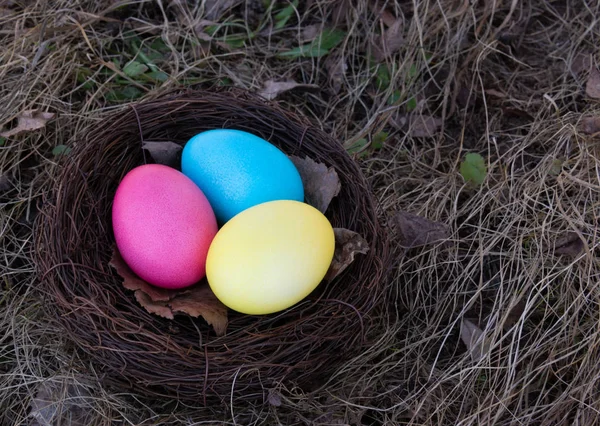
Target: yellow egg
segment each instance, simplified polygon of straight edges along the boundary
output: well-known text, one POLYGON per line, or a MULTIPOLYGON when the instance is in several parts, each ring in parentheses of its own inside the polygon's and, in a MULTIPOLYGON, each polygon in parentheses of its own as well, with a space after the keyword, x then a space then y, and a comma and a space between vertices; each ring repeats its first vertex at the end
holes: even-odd
POLYGON ((207 256, 206 271, 209 284, 218 299, 231 309, 248 314, 267 314, 277 312, 292 306, 310 294, 323 279, 333 258, 335 243, 333 228, 327 218, 318 210, 308 204, 289 200, 280 200, 260 204, 243 211, 235 216, 220 229, 212 242, 207 256))

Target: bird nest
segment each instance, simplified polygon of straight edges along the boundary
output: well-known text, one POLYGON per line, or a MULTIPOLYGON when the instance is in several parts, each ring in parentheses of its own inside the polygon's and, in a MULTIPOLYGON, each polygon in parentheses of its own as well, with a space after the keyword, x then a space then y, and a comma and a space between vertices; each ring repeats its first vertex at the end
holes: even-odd
POLYGON ((105 383, 151 396, 161 395, 199 403, 233 398, 255 402, 267 398, 268 390, 281 384, 309 390, 321 385, 344 361, 363 352, 384 330, 388 290, 383 279, 389 259, 385 233, 380 225, 373 196, 360 169, 338 141, 306 120, 248 93, 237 91, 189 91, 169 94, 123 110, 84 133, 48 183, 48 198, 36 225, 36 252, 41 288, 47 298, 45 305, 76 346, 90 356, 105 383), (183 314, 168 319, 149 313, 123 285, 121 277, 109 266, 114 246, 111 218, 112 201, 118 184, 128 171, 151 160, 141 145, 146 141, 183 144, 196 133, 213 128, 230 128, 248 131, 270 141, 287 154, 310 158, 333 168, 339 176, 342 188, 325 213, 333 226, 355 231, 367 241, 370 251, 356 256, 353 263, 331 282, 323 283, 307 298, 290 309, 272 315, 252 316, 230 311, 227 332, 221 337, 202 319, 183 314))

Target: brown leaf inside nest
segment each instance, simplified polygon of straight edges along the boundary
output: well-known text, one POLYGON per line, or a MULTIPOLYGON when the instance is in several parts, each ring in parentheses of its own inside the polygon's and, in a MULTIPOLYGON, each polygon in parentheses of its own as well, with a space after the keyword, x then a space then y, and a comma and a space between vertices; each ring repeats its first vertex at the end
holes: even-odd
POLYGON ((124 260, 116 247, 115 248, 109 265, 113 267, 119 276, 123 277, 123 286, 127 289, 134 291, 140 291, 144 293, 154 302, 169 301, 173 295, 169 290, 156 287, 151 285, 137 276, 130 268, 124 260))
POLYGON ((394 218, 400 237, 400 245, 405 248, 412 248, 435 243, 448 239, 450 234, 448 226, 439 222, 435 222, 420 216, 408 212, 400 211, 394 218))
POLYGON ((355 232, 344 228, 334 228, 335 240, 335 250, 333 259, 329 269, 325 277, 325 281, 331 281, 345 270, 354 260, 357 253, 365 254, 369 251, 369 246, 367 242, 362 236, 355 232))
POLYGON ((304 188, 306 202, 324 213, 334 197, 338 195, 341 189, 341 184, 338 176, 333 167, 328 167, 322 163, 318 163, 307 157, 304 159, 294 156, 289 156, 296 167, 301 176, 304 188))
POLYGON ((135 297, 139 304, 143 307, 149 312, 168 319, 174 319, 173 311, 167 306, 168 301, 156 301, 151 298, 148 294, 138 289, 135 293, 135 297))
POLYGON ((227 316, 227 308, 217 299, 207 282, 203 282, 202 284, 194 286, 187 291, 182 291, 171 300, 169 304, 174 313, 178 312, 182 312, 194 317, 202 316, 206 320, 208 324, 212 325, 217 335, 221 336, 225 334, 228 323, 227 316))
POLYGON ((17 117, 17 126, 12 129, 0 133, 0 137, 9 137, 17 135, 24 132, 35 130, 45 127, 46 123, 56 115, 54 113, 44 112, 37 110, 28 110, 20 113, 17 117))
POLYGON ((179 290, 168 290, 153 286, 140 278, 131 270, 115 247, 109 265, 114 268, 118 275, 122 277, 124 287, 135 292, 135 297, 139 304, 149 312, 168 319, 174 319, 175 313, 184 313, 196 318, 201 316, 214 329, 217 336, 222 336, 226 333, 228 318, 227 308, 216 297, 205 280, 190 287, 179 290))

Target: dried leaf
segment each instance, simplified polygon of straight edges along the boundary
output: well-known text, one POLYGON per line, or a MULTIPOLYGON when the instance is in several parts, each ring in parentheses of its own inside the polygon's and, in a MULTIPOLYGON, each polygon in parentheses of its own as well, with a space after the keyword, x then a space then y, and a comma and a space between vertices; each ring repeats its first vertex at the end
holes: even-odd
POLYGON ((165 318, 173 320, 174 316, 172 311, 165 301, 154 301, 148 294, 138 289, 135 293, 135 297, 139 304, 143 307, 149 312, 165 318))
POLYGON ((304 42, 308 42, 313 40, 321 31, 322 27, 322 25, 318 24, 314 24, 308 26, 303 29, 301 34, 300 41, 304 43, 304 42))
POLYGON ((575 55, 570 65, 571 72, 578 77, 582 75, 580 74, 587 73, 591 68, 593 63, 592 56, 588 53, 579 53, 575 55))
POLYGON ((391 56, 395 53, 405 44, 405 40, 403 36, 404 23, 404 19, 397 19, 385 32, 382 37, 380 45, 376 45, 373 52, 375 59, 380 62, 391 56))
POLYGON ((176 143, 169 141, 159 142, 149 141, 145 141, 142 146, 142 148, 148 151, 156 163, 174 167, 178 164, 178 155, 182 149, 182 146, 176 143))
POLYGON ((30 408, 31 426, 43 426, 56 425, 81 426, 90 424, 89 411, 85 400, 91 397, 87 389, 81 385, 74 383, 65 384, 48 381, 37 383, 35 397, 31 400, 30 408))
POLYGON ((226 332, 228 321, 227 308, 215 296, 207 282, 195 286, 186 291, 181 292, 170 301, 169 304, 174 313, 178 312, 182 312, 194 317, 202 316, 214 329, 218 336, 223 336, 226 332))
POLYGON ((258 94, 268 100, 273 100, 279 95, 285 92, 295 89, 311 90, 318 89, 320 86, 313 84, 306 84, 298 83, 293 81, 277 82, 273 80, 270 80, 265 83, 264 89, 258 94))
POLYGON ((519 321, 523 314, 525 310, 526 306, 526 302, 523 300, 519 300, 510 310, 507 315, 503 323, 503 328, 507 331, 519 321))
POLYGON ((570 231, 563 236, 557 239, 554 244, 554 255, 564 255, 572 257, 576 257, 582 251, 584 247, 584 243, 576 232, 570 231))
POLYGON ((381 3, 377 2, 367 2, 369 8, 374 14, 378 15, 379 19, 388 27, 392 26, 396 21, 397 19, 393 13, 391 13, 389 9, 382 7, 381 3))
POLYGON ((329 76, 329 81, 331 85, 332 91, 336 95, 341 89, 344 76, 346 71, 348 67, 343 57, 335 56, 330 56, 325 63, 325 67, 329 76))
POLYGON ((281 406, 282 403, 280 394, 275 391, 271 391, 268 395, 268 401, 270 405, 277 407, 281 406))
POLYGON ((47 121, 51 120, 55 115, 54 113, 44 112, 37 110, 27 110, 29 111, 24 111, 17 116, 17 126, 12 129, 0 133, 0 137, 9 137, 17 135, 24 132, 36 130, 45 127, 47 121))
POLYGON ((218 336, 225 335, 228 323, 228 315, 227 308, 217 298, 206 281, 194 285, 194 286, 178 290, 168 290, 153 286, 140 278, 131 270, 115 247, 109 265, 115 269, 118 275, 123 278, 123 287, 135 291, 135 297, 139 304, 149 312, 168 319, 174 319, 174 315, 178 313, 184 313, 190 316, 204 318, 208 324, 212 326, 218 336))
POLYGON ((427 115, 415 115, 410 118, 409 124, 409 134, 413 137, 432 137, 436 135, 441 127, 443 123, 442 119, 440 118, 427 115))
POLYGON ((137 291, 139 290, 147 295, 153 302, 166 302, 170 300, 173 295, 171 291, 150 285, 135 274, 125 262, 117 248, 115 246, 109 265, 114 268, 118 275, 124 279, 123 284, 125 288, 133 291, 137 291))
POLYGON ((400 245, 405 248, 412 248, 436 243, 448 239, 451 234, 447 225, 442 223, 432 221, 423 217, 405 211, 401 211, 394 216, 394 221, 400 236, 400 245))
POLYGON ((583 118, 579 124, 579 128, 582 133, 587 134, 591 134, 589 135, 600 133, 600 116, 589 116, 583 118))
POLYGON ((369 244, 362 236, 355 232, 347 229, 339 228, 334 228, 335 240, 335 250, 333 259, 329 269, 325 277, 325 280, 330 282, 344 271, 354 260, 356 253, 365 254, 369 251, 369 244))
POLYGON ((207 0, 204 2, 205 8, 205 18, 208 20, 215 21, 219 22, 222 15, 228 10, 232 8, 242 1, 240 0, 207 0))
POLYGON ((7 175, 0 173, 0 193, 7 191, 12 187, 10 180, 7 175))
POLYGON ((473 361, 477 362, 486 357, 490 349, 490 344, 481 329, 469 320, 463 319, 460 330, 460 335, 461 339, 469 351, 473 361))
POLYGON ((390 27, 394 25, 397 21, 396 16, 395 18, 394 14, 387 10, 383 10, 380 14, 380 18, 383 23, 388 27, 390 27))
POLYGON ((351 7, 350 0, 334 0, 333 4, 330 6, 332 11, 331 16, 332 23, 333 27, 340 27, 341 25, 346 19, 347 14, 351 7))
POLYGON ((507 98, 507 95, 503 92, 499 90, 493 89, 486 89, 485 92, 486 94, 499 98, 503 99, 507 98))
POLYGON ((427 115, 415 114, 400 114, 391 122, 398 128, 404 130, 412 137, 431 137, 435 136, 443 124, 443 120, 440 118, 427 115))
POLYGON ((589 98, 600 99, 600 71, 597 67, 593 67, 590 72, 587 82, 586 87, 586 94, 589 98))
POLYGON ((294 156, 290 156, 291 161, 293 162, 301 176, 304 188, 306 202, 316 208, 324 214, 332 199, 339 194, 341 187, 338 175, 333 167, 328 168, 324 164, 316 162, 308 157, 304 159, 294 156))

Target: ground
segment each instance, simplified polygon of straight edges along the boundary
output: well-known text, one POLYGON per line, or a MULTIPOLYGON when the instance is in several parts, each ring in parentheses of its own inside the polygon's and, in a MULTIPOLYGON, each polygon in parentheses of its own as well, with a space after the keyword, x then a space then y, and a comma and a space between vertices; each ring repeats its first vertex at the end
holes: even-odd
POLYGON ((317 396, 293 394, 274 397, 270 406, 240 418, 234 407, 215 421, 230 424, 593 425, 600 419, 600 311, 598 227, 600 208, 600 72, 596 63, 600 41, 600 4, 586 0, 530 1, 413 0, 392 2, 356 0, 273 1, 269 0, 53 1, 5 0, 0 6, 0 88, 4 105, 0 111, 0 243, 2 260, 0 306, 0 424, 194 424, 210 420, 192 406, 166 410, 162 403, 142 404, 133 392, 99 387, 93 369, 46 315, 32 254, 35 249, 35 218, 45 199, 48 177, 71 152, 83 132, 107 114, 178 87, 232 86, 260 93, 307 117, 338 139, 364 170, 378 200, 382 221, 395 236, 392 242, 398 250, 389 284, 397 311, 378 344, 340 370, 317 396), (412 221, 424 219, 417 227, 434 236, 417 248, 406 239, 412 221), (42 397, 55 401, 54 407, 39 407, 42 397))

